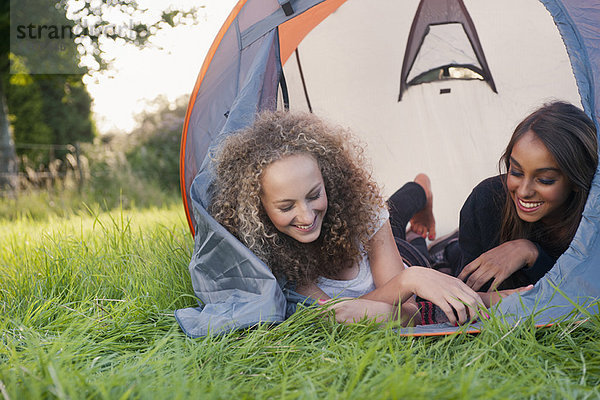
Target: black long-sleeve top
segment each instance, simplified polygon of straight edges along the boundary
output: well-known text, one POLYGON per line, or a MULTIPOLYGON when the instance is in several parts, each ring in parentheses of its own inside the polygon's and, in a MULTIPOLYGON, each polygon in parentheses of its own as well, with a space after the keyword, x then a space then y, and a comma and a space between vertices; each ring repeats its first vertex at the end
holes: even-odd
MULTIPOLYGON (((460 214, 459 237, 459 245, 461 252, 461 269, 482 254, 500 244, 500 233, 502 212, 506 198, 506 192, 502 181, 504 177, 499 175, 484 180, 474 188, 462 207, 460 214)), ((514 288, 534 283, 543 277, 552 267, 557 259, 551 256, 544 249, 543 244, 532 241, 538 250, 538 257, 532 266, 522 268, 511 275, 499 288, 503 289, 514 288)), ((482 290, 486 290, 490 286, 486 284, 482 290)))

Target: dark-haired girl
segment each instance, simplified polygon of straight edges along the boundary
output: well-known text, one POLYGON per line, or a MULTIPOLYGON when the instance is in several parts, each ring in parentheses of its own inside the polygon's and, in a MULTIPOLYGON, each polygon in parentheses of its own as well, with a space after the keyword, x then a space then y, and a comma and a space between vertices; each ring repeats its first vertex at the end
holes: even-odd
POLYGON ((581 109, 565 102, 555 102, 545 105, 526 117, 516 128, 500 161, 500 166, 506 173, 484 180, 474 189, 463 206, 460 216, 459 239, 461 271, 457 276, 475 290, 488 290, 514 288, 536 283, 552 267, 559 256, 567 249, 577 230, 598 162, 598 145, 595 125, 581 109))

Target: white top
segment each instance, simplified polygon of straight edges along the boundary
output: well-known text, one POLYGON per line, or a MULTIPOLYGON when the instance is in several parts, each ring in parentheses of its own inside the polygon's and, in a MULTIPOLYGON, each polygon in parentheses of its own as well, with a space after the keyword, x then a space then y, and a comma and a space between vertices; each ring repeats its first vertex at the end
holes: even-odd
MULTIPOLYGON (((316 283, 319 288, 331 298, 340 297, 349 297, 356 298, 373 291, 375 287, 369 261, 367 252, 362 249, 362 256, 358 264, 358 273, 353 279, 347 280, 336 280, 323 277, 319 277, 316 283)), ((379 214, 375 222, 376 230, 374 234, 380 229, 389 218, 389 211, 385 207, 379 214)))
POLYGON ((317 281, 317 286, 327 294, 330 298, 341 297, 350 297, 354 298, 359 297, 372 291, 375 289, 373 278, 368 260, 368 259, 365 255, 358 264, 359 268, 358 274, 355 278, 348 280, 336 280, 320 277, 317 281))

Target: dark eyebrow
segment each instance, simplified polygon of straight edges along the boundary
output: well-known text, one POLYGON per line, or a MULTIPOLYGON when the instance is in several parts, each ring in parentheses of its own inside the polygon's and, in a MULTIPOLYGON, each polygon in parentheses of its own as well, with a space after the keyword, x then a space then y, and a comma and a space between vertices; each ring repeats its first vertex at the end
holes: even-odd
POLYGON ((555 172, 562 173, 562 171, 558 168, 549 167, 545 168, 541 168, 536 170, 536 172, 555 172))
MULTIPOLYGON (((289 199, 281 199, 283 200, 278 200, 273 203, 276 204, 288 202, 292 202, 295 200, 289 199)), ((321 183, 319 183, 314 186, 314 187, 309 190, 309 194, 313 192, 320 187, 321 183)))
MULTIPOLYGON (((550 172, 557 172, 562 173, 562 171, 558 168, 550 167, 546 167, 544 168, 540 168, 535 171, 536 173, 552 171, 550 172)), ((511 156, 510 158, 510 162, 511 164, 514 163, 518 168, 522 169, 521 165, 511 156)))
POLYGON ((511 156, 510 159, 510 164, 515 164, 518 168, 522 168, 520 164, 511 156))

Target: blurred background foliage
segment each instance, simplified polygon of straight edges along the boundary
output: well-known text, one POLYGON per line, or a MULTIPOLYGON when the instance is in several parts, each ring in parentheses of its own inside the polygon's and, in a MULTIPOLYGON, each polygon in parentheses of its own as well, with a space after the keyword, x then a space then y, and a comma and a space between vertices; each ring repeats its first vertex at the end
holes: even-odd
POLYGON ((89 159, 90 171, 90 179, 87 188, 94 198, 103 198, 109 208, 122 205, 127 208, 133 205, 140 207, 159 205, 169 197, 179 197, 179 153, 181 133, 188 101, 188 97, 182 97, 172 104, 163 97, 159 97, 154 102, 155 111, 147 112, 139 116, 139 127, 127 135, 105 135, 89 145, 82 147, 84 156, 89 159))
MULTIPOLYGON (((11 124, 16 145, 17 155, 26 157, 37 165, 46 165, 50 161, 48 151, 44 151, 38 148, 19 147, 19 144, 47 144, 64 145, 85 142, 91 143, 96 134, 91 115, 91 98, 83 84, 81 75, 31 75, 25 73, 9 75, 5 83, 7 90, 8 119, 11 124)), ((53 155, 57 158, 64 159, 66 152, 60 151, 53 155)), ((25 167, 21 162, 21 171, 25 167)))
MULTIPOLYGON (((55 159, 54 164, 60 164, 56 168, 65 171, 52 180, 35 177, 44 171, 44 165, 33 171, 31 167, 24 167, 31 172, 20 173, 19 188, 15 196, 6 196, 0 200, 0 219, 13 219, 27 217, 37 220, 53 216, 65 216, 90 211, 94 212, 119 208, 126 209, 168 205, 174 203, 181 204, 179 188, 179 150, 181 134, 188 100, 187 96, 170 103, 165 97, 159 97, 152 102, 152 110, 138 116, 139 126, 129 134, 118 134, 95 136, 92 141, 80 145, 79 163, 75 161, 72 154, 65 160, 55 159)), ((25 164, 33 165, 33 161, 21 156, 21 168, 25 164)), ((53 162, 48 167, 53 168, 53 162)))
POLYGON ((52 215, 62 215, 92 208, 104 209, 154 206, 180 201, 178 168, 180 137, 188 99, 183 97, 171 103, 164 97, 157 97, 138 118, 138 127, 129 133, 101 135, 95 128, 92 112, 92 99, 84 84, 84 75, 91 76, 110 67, 110 61, 103 51, 103 41, 109 40, 121 45, 127 44, 142 47, 148 44, 148 39, 162 29, 168 29, 176 25, 197 23, 196 10, 165 9, 156 21, 132 24, 129 32, 101 35, 86 28, 85 18, 91 16, 101 18, 117 11, 132 21, 138 21, 145 10, 133 0, 94 1, 80 2, 77 9, 70 9, 67 0, 11 0, 0 3, 0 35, 4 38, 11 36, 11 22, 23 18, 39 23, 68 24, 79 28, 77 37, 62 44, 60 55, 52 54, 52 65, 60 70, 82 73, 43 74, 36 71, 46 59, 39 51, 12 53, 7 39, 0 43, 0 207, 0 219, 13 219, 24 215, 36 219, 52 215))

